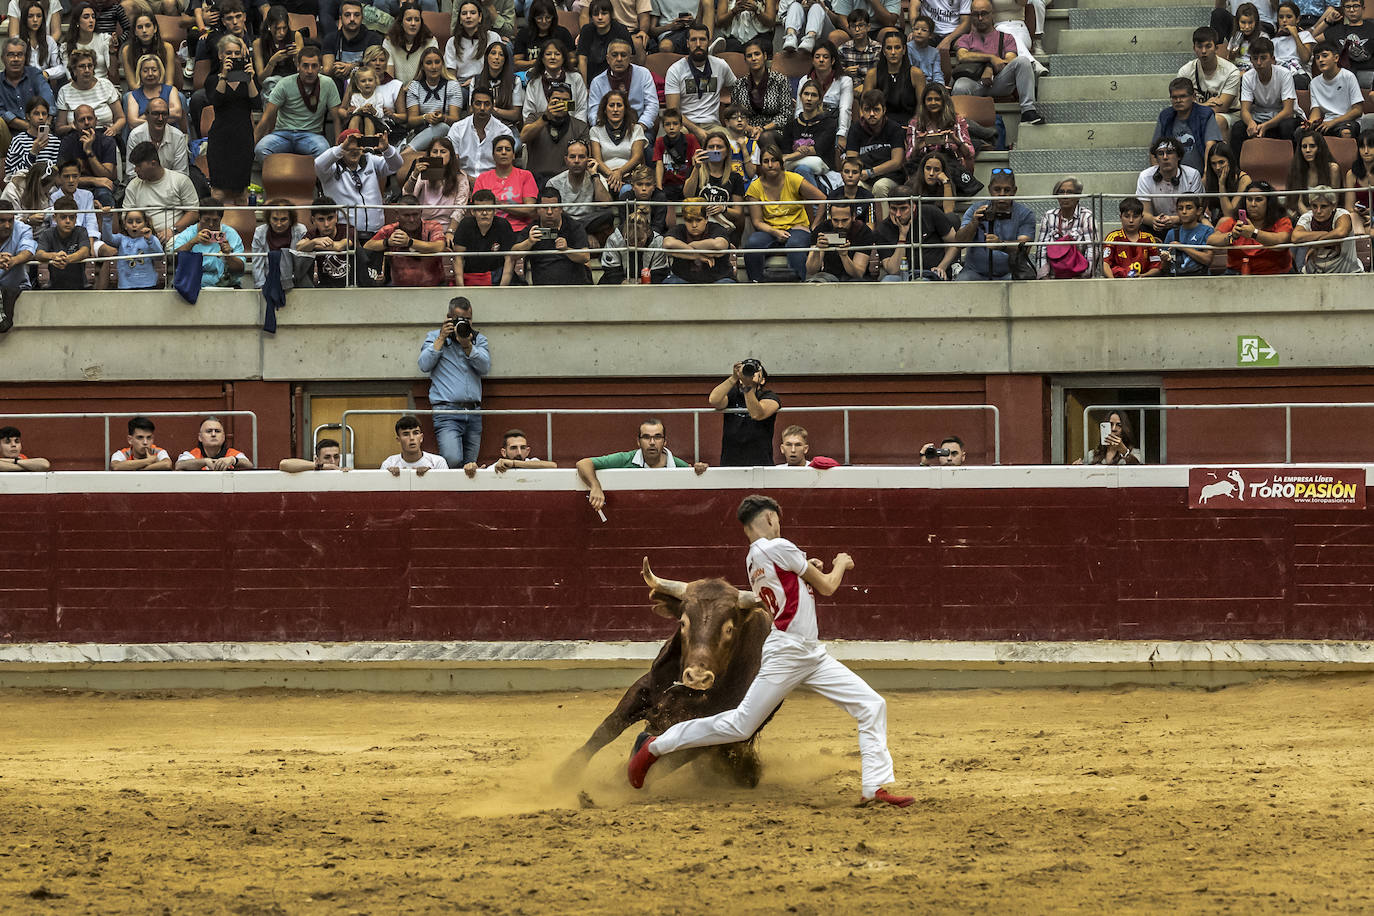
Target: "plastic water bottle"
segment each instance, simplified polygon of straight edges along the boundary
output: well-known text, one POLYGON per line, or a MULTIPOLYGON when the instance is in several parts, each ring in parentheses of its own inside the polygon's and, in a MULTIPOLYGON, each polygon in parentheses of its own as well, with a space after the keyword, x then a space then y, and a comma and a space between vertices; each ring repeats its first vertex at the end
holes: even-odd
POLYGON ((909 259, 907 254, 903 253, 900 263, 900 275, 904 281, 910 279, 909 264, 909 259))

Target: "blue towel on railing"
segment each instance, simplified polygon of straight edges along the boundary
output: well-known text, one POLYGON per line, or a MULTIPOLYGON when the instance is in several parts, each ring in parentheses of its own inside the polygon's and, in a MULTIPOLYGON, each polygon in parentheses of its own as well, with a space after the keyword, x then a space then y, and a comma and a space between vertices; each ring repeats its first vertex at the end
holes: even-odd
POLYGON ((263 324, 263 331, 274 335, 277 328, 276 310, 286 305, 281 273, 283 258, 281 248, 267 253, 267 267, 261 291, 266 302, 263 324))
POLYGON ((202 287, 203 275, 203 256, 200 252, 186 251, 177 254, 173 285, 178 294, 189 304, 196 304, 202 287))

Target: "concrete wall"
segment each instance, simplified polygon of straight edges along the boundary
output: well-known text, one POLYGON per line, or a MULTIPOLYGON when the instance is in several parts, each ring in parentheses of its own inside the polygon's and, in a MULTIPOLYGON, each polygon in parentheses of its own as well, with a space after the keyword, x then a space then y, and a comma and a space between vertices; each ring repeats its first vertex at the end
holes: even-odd
MULTIPOLYGON (((839 289, 791 285, 743 285, 726 289, 615 287, 469 290, 480 326, 494 341, 494 380, 607 377, 682 378, 713 371, 724 355, 750 350, 787 375, 995 374, 1235 370, 1237 334, 1258 334, 1278 349, 1283 367, 1334 368, 1369 366, 1374 349, 1368 277, 1286 277, 963 284, 870 284, 839 289)), ((27 293, 19 300, 16 330, 0 339, 0 382, 260 379, 270 381, 419 379, 415 358, 424 333, 438 324, 452 289, 400 290, 293 291, 274 338, 259 332, 263 301, 256 292, 206 291, 193 307, 171 293, 27 293)))

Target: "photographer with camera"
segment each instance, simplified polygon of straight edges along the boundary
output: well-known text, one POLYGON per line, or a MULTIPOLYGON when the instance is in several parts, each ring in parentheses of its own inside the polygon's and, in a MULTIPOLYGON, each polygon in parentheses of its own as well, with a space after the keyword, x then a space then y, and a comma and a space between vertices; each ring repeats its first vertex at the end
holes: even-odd
MULTIPOLYGON (((961 225, 953 240, 959 244, 986 243, 968 247, 964 254, 964 267, 956 280, 1007 280, 1016 279, 1018 250, 1034 239, 1037 229, 1035 216, 1029 208, 1013 199, 1017 192, 1015 176, 1010 168, 995 168, 989 183, 990 200, 977 201, 970 205, 963 216, 961 225)), ((1021 270, 1029 273, 1028 279, 1034 276, 1033 264, 1023 257, 1021 270)))
POLYGON ((781 404, 774 392, 766 387, 768 374, 758 359, 750 357, 734 364, 731 375, 714 388, 707 401, 714 409, 727 411, 723 417, 721 467, 772 466, 775 418, 781 404))
POLYGON ((198 207, 198 221, 184 229, 172 240, 171 247, 176 253, 195 252, 202 254, 202 288, 237 286, 245 267, 243 241, 234 228, 223 225, 223 202, 216 198, 207 197, 200 199, 198 207))
POLYGON ((933 465, 944 466, 961 466, 965 463, 966 451, 962 439, 956 436, 949 436, 942 440, 937 449, 934 444, 929 442, 923 445, 919 451, 920 457, 920 466, 924 467, 933 465))
MULTIPOLYGON (((435 410, 479 410, 481 406, 481 379, 490 372, 491 360, 487 338, 472 326, 472 303, 461 295, 450 300, 447 315, 440 329, 429 332, 422 346, 418 361, 419 370, 431 376, 429 400, 435 410)), ((436 414, 433 418, 439 452, 451 468, 458 468, 478 458, 482 425, 481 414, 436 414)))

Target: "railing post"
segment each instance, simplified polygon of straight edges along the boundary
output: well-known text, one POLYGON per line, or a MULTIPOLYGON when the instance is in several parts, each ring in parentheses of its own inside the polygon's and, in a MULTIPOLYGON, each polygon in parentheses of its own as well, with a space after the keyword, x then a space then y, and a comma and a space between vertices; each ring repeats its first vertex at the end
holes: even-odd
POLYGON ((553 443, 553 412, 545 410, 546 422, 546 460, 552 461, 554 448, 553 443))
POLYGON ((1292 409, 1291 405, 1285 405, 1285 463, 1292 464, 1292 459, 1291 417, 1292 413, 1292 409))
POLYGON ((700 412, 693 412, 693 422, 694 430, 693 434, 694 442, 693 446, 694 452, 694 463, 700 463, 700 412))
POLYGON ((850 411, 846 408, 842 411, 843 427, 843 438, 844 464, 849 467, 851 463, 850 440, 850 411))
POLYGON ((104 447, 103 451, 105 470, 111 470, 110 459, 111 454, 110 447, 110 438, 109 415, 103 418, 104 447))

